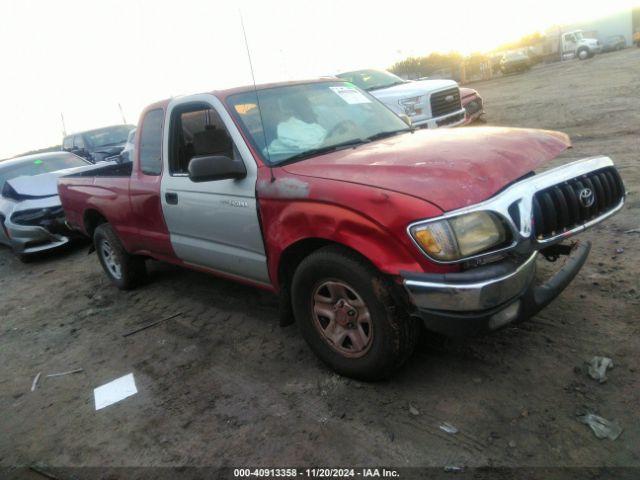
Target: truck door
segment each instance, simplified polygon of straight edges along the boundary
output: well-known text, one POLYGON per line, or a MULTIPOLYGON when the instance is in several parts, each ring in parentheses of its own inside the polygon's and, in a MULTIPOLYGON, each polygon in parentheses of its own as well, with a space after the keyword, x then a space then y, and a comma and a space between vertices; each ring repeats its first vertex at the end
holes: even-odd
POLYGON ((563 59, 565 55, 571 54, 575 54, 577 46, 577 39, 573 33, 566 33, 568 34, 563 34, 562 39, 562 46, 561 44, 563 59))
POLYGON ((222 104, 215 96, 203 94, 174 100, 169 106, 167 117, 169 125, 165 132, 164 164, 165 168, 162 183, 162 207, 175 254, 186 263, 206 268, 235 277, 241 278, 268 285, 269 281, 266 258, 259 221, 255 192, 257 173, 256 163, 234 123, 222 104), (194 156, 225 156, 244 163, 247 173, 245 178, 194 182, 188 177, 188 164, 194 156))

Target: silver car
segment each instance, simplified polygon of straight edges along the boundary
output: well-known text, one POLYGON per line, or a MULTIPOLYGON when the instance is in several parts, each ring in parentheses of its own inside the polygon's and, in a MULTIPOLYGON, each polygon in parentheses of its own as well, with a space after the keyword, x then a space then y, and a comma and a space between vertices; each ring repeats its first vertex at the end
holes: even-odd
POLYGON ((26 260, 30 254, 40 252, 61 246, 69 242, 69 230, 66 226, 64 214, 57 191, 57 177, 96 167, 93 164, 69 152, 51 152, 46 153, 24 156, 0 162, 0 244, 8 245, 21 260, 26 260))

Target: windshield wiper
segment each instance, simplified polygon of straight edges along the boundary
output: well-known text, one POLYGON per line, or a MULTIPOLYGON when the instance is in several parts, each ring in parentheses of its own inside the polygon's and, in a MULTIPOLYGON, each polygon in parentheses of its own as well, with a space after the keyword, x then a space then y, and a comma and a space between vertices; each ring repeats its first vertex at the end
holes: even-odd
POLYGON ((358 138, 328 146, 320 147, 302 152, 294 155, 282 161, 275 164, 276 166, 280 166, 295 162, 310 157, 340 150, 359 145, 371 142, 369 138, 364 139, 358 138))
POLYGON ((368 137, 367 136, 367 140, 372 141, 373 141, 393 136, 397 135, 401 133, 406 133, 412 131, 409 129, 401 129, 403 130, 382 131, 368 137))

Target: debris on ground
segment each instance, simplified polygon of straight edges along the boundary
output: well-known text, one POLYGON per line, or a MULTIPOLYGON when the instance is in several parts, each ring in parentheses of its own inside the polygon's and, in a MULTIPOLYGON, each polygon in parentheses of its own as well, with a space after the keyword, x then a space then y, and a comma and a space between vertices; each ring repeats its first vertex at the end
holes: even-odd
POLYGON ((138 328, 132 331, 125 333, 121 336, 126 337, 127 337, 157 325, 163 322, 177 317, 181 315, 182 311, 172 315, 156 321, 149 323, 138 328))
POLYGON ((624 252, 624 248, 620 247, 618 247, 618 249, 617 247, 615 251, 616 253, 617 254, 622 254, 624 252))
POLYGON ((40 378, 42 372, 38 372, 38 373, 34 378, 32 384, 31 389, 32 393, 37 387, 38 382, 40 378))
POLYGON ((85 371, 81 368, 63 372, 48 374, 47 373, 46 378, 56 377, 68 375, 82 372, 85 371))
POLYGON ((627 230, 624 232, 625 234, 640 233, 640 228, 636 228, 628 230, 627 230))
POLYGON ((99 410, 124 399, 137 393, 137 390, 132 372, 126 375, 114 380, 94 389, 95 409, 99 410))
POLYGON ((450 465, 444 466, 444 472, 455 473, 460 473, 464 471, 464 467, 460 466, 450 465))
POLYGON ((622 432, 622 429, 618 423, 614 421, 609 421, 602 417, 588 412, 587 414, 579 416, 581 422, 589 426, 597 438, 601 439, 608 438, 611 440, 616 440, 622 432))
POLYGON ((409 411, 411 415, 416 416, 420 415, 420 413, 419 411, 413 404, 409 403, 409 411))
POLYGON ((511 448, 515 448, 517 444, 516 443, 516 442, 512 440, 508 442, 508 446, 511 448))
POLYGON ((32 471, 42 476, 51 480, 62 480, 57 476, 37 465, 30 465, 29 468, 32 471))
POLYGON ((441 430, 445 432, 450 434, 454 434, 458 433, 458 429, 454 426, 451 424, 447 422, 443 422, 439 427, 441 430))
POLYGON ((588 363, 588 373, 591 378, 598 381, 600 383, 604 383, 607 379, 606 373, 608 369, 613 368, 613 362, 611 358, 599 356, 594 356, 588 363))

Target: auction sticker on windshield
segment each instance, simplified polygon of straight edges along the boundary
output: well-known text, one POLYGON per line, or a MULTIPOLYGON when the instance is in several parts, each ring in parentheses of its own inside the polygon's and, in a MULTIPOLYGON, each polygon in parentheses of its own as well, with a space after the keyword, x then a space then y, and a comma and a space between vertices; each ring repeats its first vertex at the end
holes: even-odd
POLYGON ((372 101, 366 97, 363 93, 356 89, 352 87, 344 86, 333 86, 329 88, 344 100, 347 104, 356 104, 369 103, 372 101))

